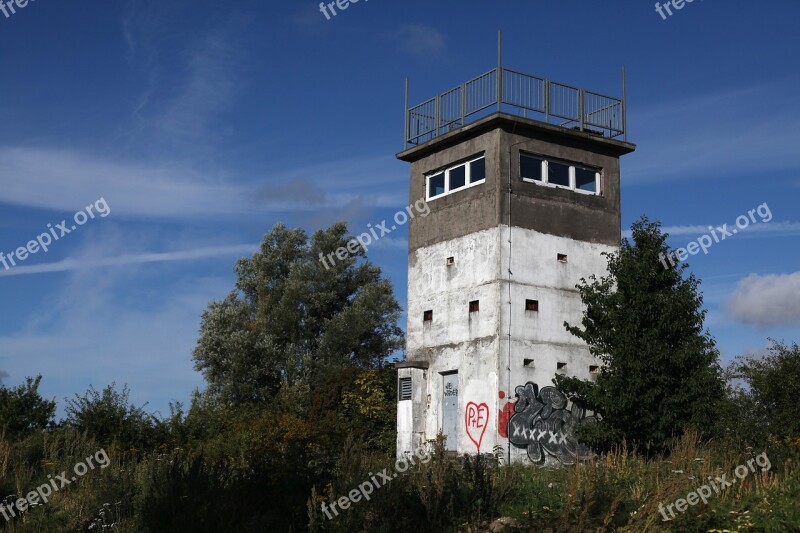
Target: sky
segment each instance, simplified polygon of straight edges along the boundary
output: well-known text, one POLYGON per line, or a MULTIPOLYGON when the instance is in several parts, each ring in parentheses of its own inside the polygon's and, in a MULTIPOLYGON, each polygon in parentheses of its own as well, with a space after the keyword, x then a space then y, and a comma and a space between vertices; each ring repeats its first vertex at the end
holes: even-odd
MULTIPOLYGON (((497 30, 503 30, 503 65, 546 78, 616 96, 621 95, 621 66, 627 68, 628 138, 638 149, 622 159, 622 229, 644 214, 663 223, 673 247, 684 247, 704 234, 756 209, 748 228, 689 258, 690 269, 701 281, 708 326, 725 363, 740 354, 764 351, 769 339, 800 342, 800 134, 799 3, 792 1, 695 0, 663 18, 651 2, 638 0, 593 1, 587 0, 418 1, 362 0, 326 18, 316 1, 96 0, 23 2, 0 20, 0 249, 6 255, 40 236, 43 246, 6 270, 0 263, 0 376, 7 387, 42 373, 41 393, 62 403, 90 386, 129 385, 133 402, 161 414, 205 384, 191 361, 203 310, 233 289, 235 260, 254 253, 263 235, 279 222, 311 232, 344 219, 355 234, 407 207, 409 167, 394 157, 403 147, 404 78, 410 78, 410 104, 419 103, 495 67, 497 30)), ((407 243, 405 226, 376 242, 367 253, 393 283, 400 305, 406 305, 407 243)))

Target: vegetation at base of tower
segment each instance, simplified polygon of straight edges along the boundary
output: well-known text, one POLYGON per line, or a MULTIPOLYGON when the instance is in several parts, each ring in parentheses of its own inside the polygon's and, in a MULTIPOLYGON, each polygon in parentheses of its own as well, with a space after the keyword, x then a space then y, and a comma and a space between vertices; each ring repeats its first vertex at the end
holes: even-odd
POLYGON ((608 275, 598 278, 582 279, 577 288, 586 307, 580 327, 564 322, 567 330, 587 343, 592 354, 604 362, 595 382, 557 374, 555 385, 571 399, 600 414, 600 423, 582 428, 579 438, 598 450, 608 450, 624 441, 652 455, 667 449, 673 438, 690 429, 697 430, 702 438, 712 437, 717 429, 718 412, 725 399, 724 382, 715 344, 703 324, 706 312, 702 308, 702 297, 698 290, 698 281, 693 274, 685 276, 686 263, 667 270, 660 264, 659 255, 671 252, 659 224, 642 217, 632 225, 632 240, 624 239, 618 252, 606 254, 608 275))
MULTIPOLYGON (((347 241, 345 225, 339 224, 311 236, 279 225, 268 233, 258 254, 238 262, 236 289, 222 302, 211 302, 203 318, 194 361, 207 379, 208 389, 194 394, 188 407, 175 403, 164 416, 132 403, 128 387, 113 384, 65 399, 63 419, 55 423, 56 402, 40 396, 40 376, 13 388, 0 386, 0 494, 9 503, 103 448, 112 462, 107 468, 92 470, 52 495, 49 501, 0 522, 8 532, 114 531, 126 533, 308 531, 548 531, 791 531, 800 521, 800 431, 792 399, 800 397, 800 347, 775 341, 765 354, 746 354, 728 367, 719 401, 706 404, 698 417, 682 416, 675 422, 715 420, 712 430, 701 427, 647 448, 647 439, 622 441, 584 464, 560 468, 501 464, 502 454, 455 458, 445 452, 441 439, 431 442, 432 460, 412 467, 329 521, 319 506, 349 493, 378 472, 395 470, 396 371, 385 359, 403 340, 396 323, 400 312, 390 286, 360 252, 326 271, 318 262, 318 252, 330 253, 347 241), (765 449, 773 466, 665 523, 657 507, 687 496, 708 476, 726 474, 765 449)), ((699 301, 683 294, 694 286, 648 277, 635 271, 625 281, 638 277, 651 288, 669 286, 684 299, 662 297, 663 306, 684 311, 683 319, 662 323, 640 341, 658 347, 655 337, 695 324, 699 301)), ((685 353, 716 354, 703 331, 698 339, 678 345, 685 353)), ((628 290, 643 310, 652 296, 628 290)), ((647 240, 634 231, 634 248, 647 240)))

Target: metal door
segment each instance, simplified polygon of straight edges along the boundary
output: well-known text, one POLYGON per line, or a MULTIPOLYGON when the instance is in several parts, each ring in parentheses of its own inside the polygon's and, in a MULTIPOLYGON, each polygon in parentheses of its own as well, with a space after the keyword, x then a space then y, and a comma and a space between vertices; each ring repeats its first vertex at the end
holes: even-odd
POLYGON ((442 399, 443 425, 442 432, 447 438, 444 449, 456 451, 458 442, 458 432, 459 422, 458 410, 459 406, 458 397, 458 389, 459 387, 458 372, 443 375, 443 395, 442 399))

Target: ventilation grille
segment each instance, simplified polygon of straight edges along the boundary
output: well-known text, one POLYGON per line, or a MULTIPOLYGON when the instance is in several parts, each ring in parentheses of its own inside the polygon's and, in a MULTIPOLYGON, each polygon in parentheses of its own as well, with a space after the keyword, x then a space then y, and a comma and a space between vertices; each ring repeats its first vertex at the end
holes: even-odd
POLYGON ((399 401, 407 400, 411 400, 412 396, 412 382, 410 377, 399 378, 399 401))

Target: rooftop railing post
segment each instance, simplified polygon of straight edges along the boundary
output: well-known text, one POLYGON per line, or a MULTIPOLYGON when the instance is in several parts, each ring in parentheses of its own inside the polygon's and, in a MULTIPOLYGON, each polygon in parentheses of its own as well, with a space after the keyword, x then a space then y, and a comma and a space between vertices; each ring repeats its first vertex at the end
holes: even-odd
POLYGON ((433 137, 438 137, 439 133, 440 125, 440 109, 441 95, 437 95, 435 98, 435 126, 434 133, 433 137))
POLYGON ((583 132, 584 131, 585 119, 584 112, 585 114, 585 92, 583 89, 579 89, 578 95, 579 99, 580 128, 580 131, 583 132))
POLYGON ((466 106, 466 83, 462 83, 461 87, 460 100, 460 104, 461 120, 460 125, 462 128, 465 124, 466 106))
POLYGON ((627 143, 627 138, 626 103, 626 78, 625 67, 623 64, 622 69, 622 105, 621 103, 622 111, 622 120, 623 138, 627 143))
POLYGON ((404 116, 404 134, 403 147, 404 151, 407 147, 409 142, 409 111, 408 106, 409 84, 409 79, 407 76, 405 79, 405 88, 404 107, 405 111, 404 116))
POLYGON ((549 123, 550 99, 550 82, 546 78, 543 82, 544 101, 545 115, 545 123, 549 123))
POLYGON ((503 79, 502 56, 502 33, 499 29, 498 34, 498 60, 496 76, 497 78, 497 89, 496 87, 497 95, 497 111, 500 112, 502 108, 503 92, 503 79))

